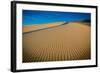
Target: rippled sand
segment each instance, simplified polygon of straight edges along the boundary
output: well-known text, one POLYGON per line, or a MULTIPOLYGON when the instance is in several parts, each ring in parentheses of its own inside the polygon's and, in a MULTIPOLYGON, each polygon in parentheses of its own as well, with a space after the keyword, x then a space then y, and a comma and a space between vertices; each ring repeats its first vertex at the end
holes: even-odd
POLYGON ((90 49, 91 51, 90 42, 91 42, 90 39, 90 31, 91 33, 90 28, 91 30, 90 26, 86 25, 82 23, 77 23, 71 22, 73 23, 64 24, 66 25, 59 26, 52 28, 42 30, 28 33, 24 34, 23 35, 23 62, 35 62, 52 61, 73 60, 81 60, 90 59, 91 57, 90 49))

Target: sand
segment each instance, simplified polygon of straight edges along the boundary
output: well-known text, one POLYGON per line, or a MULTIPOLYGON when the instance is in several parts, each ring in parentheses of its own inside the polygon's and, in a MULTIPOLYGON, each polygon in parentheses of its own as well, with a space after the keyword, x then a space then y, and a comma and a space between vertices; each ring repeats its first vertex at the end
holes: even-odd
POLYGON ((89 59, 91 58, 90 47, 91 49, 90 44, 90 31, 91 33, 90 28, 91 30, 90 26, 85 25, 81 23, 77 23, 71 22, 73 23, 70 23, 60 26, 52 28, 46 29, 40 31, 32 32, 24 34, 23 35, 23 61, 24 63, 29 62, 36 62, 53 61, 59 61, 76 60, 84 60, 89 59))
POLYGON ((60 25, 64 23, 65 22, 56 22, 54 23, 42 24, 41 25, 37 24, 24 26, 23 29, 23 33, 32 31, 42 29, 52 27, 60 25))

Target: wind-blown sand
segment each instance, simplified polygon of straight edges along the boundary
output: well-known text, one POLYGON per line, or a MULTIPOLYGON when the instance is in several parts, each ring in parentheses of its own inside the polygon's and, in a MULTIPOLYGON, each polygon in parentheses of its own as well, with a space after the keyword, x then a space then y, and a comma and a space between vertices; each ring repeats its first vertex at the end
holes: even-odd
POLYGON ((89 59, 91 58, 90 47, 91 49, 90 44, 90 31, 91 33, 90 28, 91 30, 90 26, 82 24, 83 23, 76 23, 72 22, 74 23, 69 23, 64 25, 52 28, 42 30, 28 33, 24 34, 23 35, 23 60, 24 64, 26 62, 34 62, 53 61, 70 60, 82 60, 89 59))

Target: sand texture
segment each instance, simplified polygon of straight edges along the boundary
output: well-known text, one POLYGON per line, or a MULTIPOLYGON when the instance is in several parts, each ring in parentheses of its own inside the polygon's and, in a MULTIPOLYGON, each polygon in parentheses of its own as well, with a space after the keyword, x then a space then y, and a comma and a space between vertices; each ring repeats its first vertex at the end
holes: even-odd
POLYGON ((42 24, 41 25, 37 24, 32 25, 28 26, 24 26, 23 29, 23 33, 24 33, 36 30, 47 28, 57 26, 63 24, 65 22, 56 22, 54 23, 42 24))
POLYGON ((63 25, 61 25, 61 24, 65 22, 61 22, 60 24, 60 27, 58 23, 53 23, 51 24, 56 24, 57 26, 55 27, 47 25, 46 26, 50 27, 50 28, 37 31, 34 31, 35 30, 43 28, 45 28, 45 26, 42 27, 41 25, 34 27, 36 28, 30 27, 32 28, 27 28, 23 29, 23 32, 29 32, 24 34, 23 35, 23 60, 24 64, 26 62, 35 62, 52 61, 62 61, 67 60, 65 61, 70 60, 82 60, 89 59, 91 58, 90 51, 91 51, 90 48, 91 48, 90 41, 91 43, 90 36, 91 30, 90 26, 86 25, 83 23, 75 22, 75 23, 73 22, 67 23, 63 25), (30 32, 28 31, 32 31, 33 32, 30 32))

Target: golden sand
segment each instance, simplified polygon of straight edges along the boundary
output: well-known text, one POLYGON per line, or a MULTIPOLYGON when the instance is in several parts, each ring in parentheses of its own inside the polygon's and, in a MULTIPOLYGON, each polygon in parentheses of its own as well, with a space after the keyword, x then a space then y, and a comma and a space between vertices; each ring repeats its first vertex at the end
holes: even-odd
POLYGON ((90 54, 90 31, 91 33, 90 28, 91 30, 90 26, 85 25, 81 23, 73 23, 75 22, 71 23, 57 27, 52 28, 34 32, 23 34, 23 62, 34 62, 53 61, 70 60, 81 60, 90 59, 91 55, 90 54))
POLYGON ((56 22, 54 23, 42 24, 41 25, 37 24, 32 25, 28 26, 30 25, 26 26, 24 26, 23 29, 23 33, 32 31, 42 29, 52 27, 60 25, 64 23, 65 22, 56 22))

